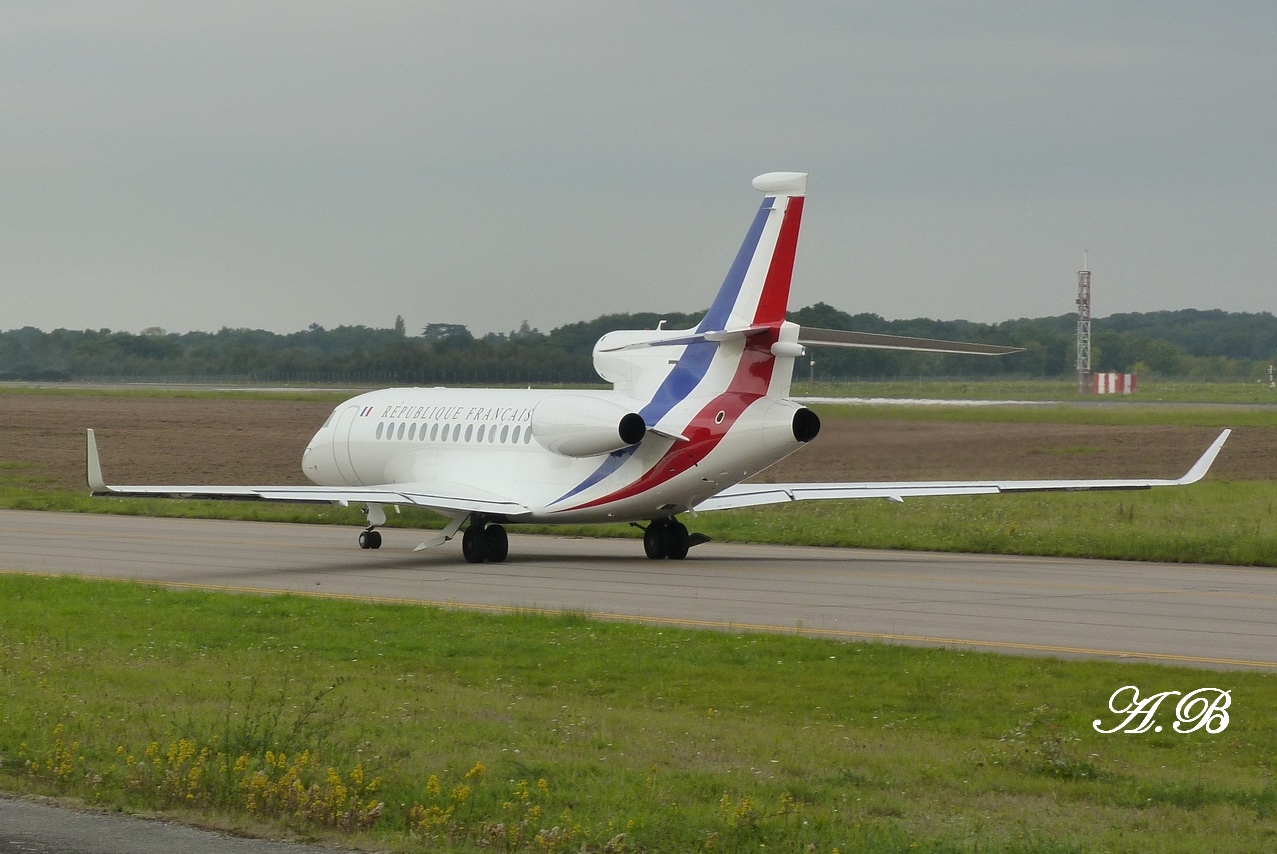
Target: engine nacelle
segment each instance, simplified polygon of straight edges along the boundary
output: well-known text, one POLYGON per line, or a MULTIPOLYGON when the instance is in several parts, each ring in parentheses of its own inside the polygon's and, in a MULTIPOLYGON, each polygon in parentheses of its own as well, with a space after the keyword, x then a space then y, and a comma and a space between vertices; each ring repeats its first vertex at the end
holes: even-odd
POLYGON ((533 437, 548 450, 568 457, 587 457, 610 453, 638 443, 645 436, 646 428, 643 418, 615 401, 585 395, 561 394, 545 398, 534 409, 531 422, 533 437))
POLYGON ((765 413, 762 429, 764 444, 771 448, 780 449, 806 443, 816 438, 820 429, 820 420, 813 411, 788 400, 782 400, 772 405, 765 413))

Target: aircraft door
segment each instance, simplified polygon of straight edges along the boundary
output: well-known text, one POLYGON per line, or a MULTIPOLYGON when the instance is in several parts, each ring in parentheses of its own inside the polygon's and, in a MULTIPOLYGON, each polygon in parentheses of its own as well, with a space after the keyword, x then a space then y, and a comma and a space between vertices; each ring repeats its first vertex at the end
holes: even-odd
POLYGON ((332 446, 335 465, 342 478, 351 485, 361 485, 352 460, 350 450, 350 434, 360 409, 360 406, 349 406, 344 409, 333 427, 333 439, 332 446))

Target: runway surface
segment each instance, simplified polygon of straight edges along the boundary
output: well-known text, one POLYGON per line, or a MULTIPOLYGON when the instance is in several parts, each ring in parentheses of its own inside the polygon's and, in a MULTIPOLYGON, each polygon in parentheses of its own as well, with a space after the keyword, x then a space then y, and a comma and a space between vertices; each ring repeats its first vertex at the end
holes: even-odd
POLYGON ((725 629, 795 632, 848 639, 946 645, 1030 654, 1122 658, 1201 666, 1277 669, 1277 570, 1189 565, 720 544, 699 545, 684 562, 646 560, 640 541, 511 536, 509 560, 501 564, 466 564, 455 541, 437 549, 412 552, 423 533, 383 528, 385 544, 379 551, 360 551, 353 528, 8 511, 0 511, 0 571, 80 575, 245 592, 280 592, 414 602, 497 611, 528 609, 581 611, 602 618, 725 629))
POLYGON ((0 854, 173 854, 177 852, 198 852, 202 854, 338 854, 337 849, 241 838, 166 822, 103 812, 83 812, 23 799, 0 796, 0 854))

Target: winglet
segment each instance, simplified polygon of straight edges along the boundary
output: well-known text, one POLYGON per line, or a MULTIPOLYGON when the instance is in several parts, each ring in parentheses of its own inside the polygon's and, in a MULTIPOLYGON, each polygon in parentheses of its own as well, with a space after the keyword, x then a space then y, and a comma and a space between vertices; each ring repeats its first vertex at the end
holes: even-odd
POLYGON ((1175 481, 1175 485, 1186 485, 1198 482, 1202 479, 1210 468, 1231 433, 1231 429, 1224 429, 1216 439, 1184 476, 1175 481))
POLYGON ((94 430, 90 428, 87 432, 87 480, 92 494, 104 494, 112 491, 105 483, 101 468, 94 430))

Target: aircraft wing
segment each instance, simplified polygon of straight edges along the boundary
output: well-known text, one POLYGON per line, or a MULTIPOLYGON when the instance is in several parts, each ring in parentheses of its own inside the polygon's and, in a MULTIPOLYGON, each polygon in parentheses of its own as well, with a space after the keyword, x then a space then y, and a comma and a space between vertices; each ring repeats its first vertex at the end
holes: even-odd
POLYGON ((1177 479, 1018 480, 907 482, 819 483, 741 483, 728 488, 693 507, 695 511, 719 510, 792 501, 864 498, 883 498, 898 501, 914 497, 1052 491, 1123 490, 1145 489, 1162 486, 1181 486, 1201 481, 1232 431, 1226 429, 1220 434, 1186 474, 1177 479))
POLYGON ((529 513, 528 507, 500 496, 462 484, 442 482, 389 484, 367 486, 189 485, 107 485, 103 477, 94 432, 91 428, 87 433, 87 477, 92 494, 128 497, 156 497, 202 499, 258 500, 296 503, 383 504, 419 506, 451 515, 459 512, 517 516, 529 513))

